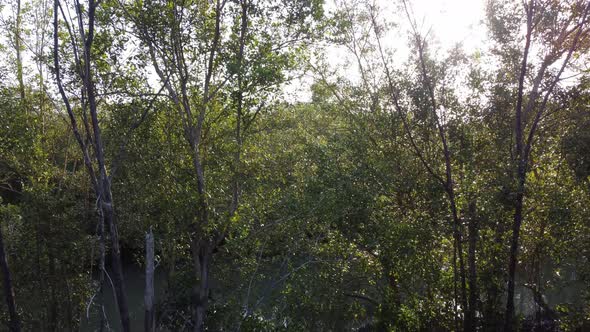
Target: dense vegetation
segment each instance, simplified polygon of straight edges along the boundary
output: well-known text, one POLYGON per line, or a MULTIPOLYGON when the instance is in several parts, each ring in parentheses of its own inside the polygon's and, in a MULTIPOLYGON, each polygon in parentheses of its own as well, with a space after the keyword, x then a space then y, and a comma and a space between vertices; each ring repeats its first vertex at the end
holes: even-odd
POLYGON ((0 214, 1 330, 20 331, 496 331, 590 331, 590 2, 578 0, 486 1, 487 42, 474 50, 436 47, 436 34, 413 13, 411 1, 384 3, 367 0, 303 0, 3 0, 0 75, 0 214), (310 89, 309 97, 293 92, 297 86, 310 89))

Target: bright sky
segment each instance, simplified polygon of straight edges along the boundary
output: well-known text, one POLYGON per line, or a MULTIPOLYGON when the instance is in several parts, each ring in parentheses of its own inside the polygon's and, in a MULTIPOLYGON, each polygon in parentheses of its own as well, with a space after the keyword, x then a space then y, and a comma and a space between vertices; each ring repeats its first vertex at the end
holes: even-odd
POLYGON ((442 48, 448 48, 459 42, 463 43, 464 48, 468 51, 473 50, 480 46, 485 38, 485 30, 482 22, 485 14, 485 0, 413 0, 412 2, 416 18, 418 22, 423 21, 426 29, 432 25, 435 36, 440 42, 442 48))
MULTIPOLYGON (((414 17, 421 27, 422 33, 432 29, 434 39, 442 54, 457 43, 462 43, 464 49, 468 54, 482 46, 485 40, 485 29, 482 22, 485 14, 485 0, 407 0, 411 5, 414 17)), ((401 0, 373 0, 381 9, 380 14, 383 19, 400 24, 400 28, 394 30, 384 38, 384 44, 397 50, 396 54, 402 59, 407 58, 407 37, 405 33, 408 29, 405 13, 399 7, 401 0)), ((331 48, 327 49, 329 61, 333 64, 342 64, 346 57, 342 49, 331 48)), ((301 93, 308 96, 309 83, 314 80, 310 78, 297 83, 296 99, 301 99, 301 93)), ((326 0, 326 11, 331 13, 336 7, 336 3, 344 1, 349 3, 355 0, 326 0)), ((5 17, 9 14, 10 6, 3 6, 1 15, 5 17)), ((6 45, 6 39, 2 38, 1 42, 6 45)), ((293 89, 287 87, 288 91, 293 89)))
MULTIPOLYGON (((486 39, 486 31, 484 21, 486 0, 408 0, 413 12, 413 16, 418 24, 421 32, 425 33, 431 29, 430 41, 435 40, 434 46, 439 50, 441 56, 458 43, 462 44, 464 51, 468 54, 484 46, 486 39)), ((374 0, 380 10, 381 19, 398 24, 400 28, 395 28, 381 40, 386 47, 395 49, 397 58, 403 61, 408 57, 408 41, 407 32, 409 28, 408 21, 405 13, 401 8, 401 0, 374 0)), ((314 77, 307 77, 294 83, 286 89, 287 94, 293 94, 295 100, 310 100, 311 96, 308 88, 314 77)), ((326 50, 329 63, 335 66, 341 66, 348 61, 354 67, 354 63, 344 48, 330 47, 326 50)), ((355 0, 326 0, 325 12, 333 12, 337 7, 336 3, 344 1, 349 3, 355 0)), ((350 69, 346 71, 348 77, 354 76, 354 69, 350 69)))

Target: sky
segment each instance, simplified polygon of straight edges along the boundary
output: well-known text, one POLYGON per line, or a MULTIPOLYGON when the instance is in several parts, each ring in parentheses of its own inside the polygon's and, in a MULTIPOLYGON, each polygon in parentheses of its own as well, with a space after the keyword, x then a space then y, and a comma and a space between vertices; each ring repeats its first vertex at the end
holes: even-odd
MULTIPOLYGON (((485 0, 412 0, 415 16, 419 22, 422 18, 427 26, 432 26, 435 36, 440 42, 441 48, 449 48, 461 41, 466 50, 473 50, 485 40, 485 30, 482 23, 485 13, 485 0)), ((382 0, 380 2, 392 2, 382 0)))
MULTIPOLYGON (((434 41, 433 45, 441 55, 459 43, 467 54, 472 53, 483 46, 486 40, 486 31, 484 22, 486 0, 407 0, 410 4, 415 19, 422 33, 432 30, 429 40, 434 41)), ((408 21, 406 16, 399 6, 401 0, 374 0, 378 7, 381 8, 380 13, 383 19, 399 24, 399 28, 391 30, 383 39, 384 47, 396 49, 397 58, 405 60, 408 55, 408 41, 406 33, 409 29, 408 21)), ((348 77, 354 76, 354 64, 345 48, 329 46, 325 51, 329 63, 335 66, 343 66, 347 72, 348 77), (348 60, 350 67, 345 65, 348 60)), ((311 97, 309 87, 315 78, 310 74, 305 77, 292 83, 285 91, 298 101, 309 101, 311 97)), ((325 8, 328 13, 333 12, 342 1, 350 2, 355 0, 326 0, 325 8)))
MULTIPOLYGON (((471 53, 485 42, 485 29, 482 22, 485 14, 485 0, 407 0, 411 5, 415 19, 421 26, 422 32, 432 30, 435 43, 442 55, 457 43, 462 43, 464 51, 471 53)), ((401 58, 407 58, 407 37, 403 32, 408 29, 406 16, 398 7, 400 0, 374 0, 377 5, 382 8, 381 15, 384 19, 400 24, 400 28, 391 32, 384 38, 384 42, 387 46, 397 49, 396 54, 401 58)), ((298 88, 287 88, 288 91, 300 90, 295 94, 300 95, 295 99, 309 99, 309 86, 314 77, 308 77, 293 84, 298 88)), ((336 64, 342 64, 347 57, 344 50, 332 47, 326 50, 329 62, 336 64)), ((344 1, 349 2, 355 0, 326 0, 325 8, 328 13, 337 8, 337 3, 344 1)), ((1 16, 5 17, 10 14, 11 7, 7 5, 2 8, 1 16)), ((6 40, 2 39, 1 43, 6 44, 6 40)))

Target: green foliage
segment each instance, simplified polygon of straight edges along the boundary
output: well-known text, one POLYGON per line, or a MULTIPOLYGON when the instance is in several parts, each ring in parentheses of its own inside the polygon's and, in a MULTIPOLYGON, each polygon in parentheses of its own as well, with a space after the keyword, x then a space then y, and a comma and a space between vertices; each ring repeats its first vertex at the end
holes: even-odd
MULTIPOLYGON (((396 25, 380 16, 380 9, 368 1, 343 1, 330 13, 321 0, 224 1, 219 44, 213 55, 209 98, 203 98, 205 69, 216 27, 215 1, 105 1, 97 8, 97 29, 91 54, 103 140, 125 267, 136 270, 144 265, 144 234, 152 228, 156 239, 156 317, 160 330, 191 330, 196 287, 202 285, 191 242, 226 234, 213 249, 206 321, 208 331, 455 331, 465 310, 459 306, 460 285, 446 172, 451 171, 466 273, 470 235, 474 234, 475 284, 468 280, 467 290, 476 289, 476 324, 481 331, 501 330, 505 309, 507 263, 517 185, 514 169, 514 111, 523 39, 523 17, 520 2, 487 1, 490 49, 467 54, 458 47, 443 53, 433 40, 410 38, 408 58, 397 59, 380 44, 396 25), (318 40, 345 48, 358 68, 341 71, 326 64, 315 47, 318 40), (316 74, 309 101, 287 99, 284 88, 303 70, 312 68, 316 74), (194 163, 196 155, 203 161, 209 222, 200 226, 200 197, 194 163), (191 146, 188 122, 197 123, 204 112, 198 150, 191 146), (148 44, 156 44, 157 60, 167 79, 158 83, 148 44), (192 112, 185 114, 168 89, 186 93, 180 97, 192 112), (238 183, 239 205, 231 212, 233 184, 238 183), (186 64, 188 76, 183 78, 176 63, 186 64), (243 31, 242 8, 249 14, 243 31), (445 163, 444 150, 449 150, 449 167, 445 163)), ((103 303, 109 313, 114 305, 108 285, 98 294, 99 237, 96 201, 80 150, 51 81, 51 51, 42 43, 49 35, 48 21, 33 19, 32 13, 52 14, 36 0, 25 9, 27 40, 38 37, 40 52, 31 57, 38 73, 28 68, 25 100, 20 99, 17 83, 10 79, 12 60, 6 62, 0 94, 0 223, 24 331, 56 331, 98 328, 103 303)), ((533 142, 525 195, 525 218, 521 228, 517 282, 522 327, 535 327, 550 315, 564 332, 587 329, 590 319, 590 183, 590 120, 587 72, 568 84, 558 83, 533 142)), ((60 27, 58 52, 64 61, 64 82, 77 118, 88 116, 67 29, 60 27)), ((577 19, 580 9, 568 1, 551 2, 536 24, 546 28, 534 36, 541 47, 554 37, 552 28, 571 11, 577 19)), ((131 294, 132 326, 141 326, 142 294, 131 294)), ((143 278, 130 274, 128 289, 142 289, 143 278)), ((93 131, 79 123, 82 137, 88 141, 93 131)), ((587 51, 582 48, 575 57, 586 62, 587 51)), ((538 69, 540 53, 528 65, 538 69)), ((7 321, 7 312, 0 310, 0 321, 7 321)), ((12 59, 5 45, 0 52, 12 59)), ((526 76, 525 86, 535 78, 526 76)))

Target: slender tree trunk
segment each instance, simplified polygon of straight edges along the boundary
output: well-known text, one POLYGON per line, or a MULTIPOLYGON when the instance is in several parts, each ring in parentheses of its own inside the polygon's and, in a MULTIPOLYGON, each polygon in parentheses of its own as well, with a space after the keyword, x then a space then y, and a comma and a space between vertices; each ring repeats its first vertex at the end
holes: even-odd
MULTIPOLYGON (((206 112, 215 93, 210 91, 212 81, 217 65, 215 60, 219 50, 222 32, 221 26, 222 20, 222 12, 226 2, 221 0, 215 0, 215 25, 214 32, 207 58, 203 85, 202 104, 193 109, 189 90, 187 86, 192 74, 184 59, 184 48, 180 34, 183 18, 175 8, 173 14, 174 26, 171 32, 171 42, 176 49, 177 55, 173 62, 173 72, 178 74, 178 85, 171 84, 169 78, 161 68, 158 60, 159 52, 154 39, 146 33, 142 33, 141 37, 147 43, 149 54, 156 72, 177 108, 184 133, 192 151, 192 160, 197 184, 196 221, 191 225, 190 234, 190 244, 195 273, 195 284, 193 288, 192 300, 193 331, 203 331, 207 309, 209 291, 210 265, 212 260, 213 250, 224 237, 225 230, 217 230, 220 234, 208 234, 203 230, 209 225, 207 196, 204 163, 204 156, 200 153, 202 133, 206 112), (195 109, 199 112, 192 113, 195 109)), ((232 181, 232 195, 229 210, 235 212, 239 199, 239 186, 232 181)), ((236 135, 241 140, 240 129, 236 129, 236 135)), ((239 155, 235 155, 233 159, 239 161, 239 155)), ((241 119, 241 113, 237 116, 241 119)))
POLYGON ((197 277, 199 280, 199 284, 195 287, 194 298, 194 332, 200 332, 204 331, 204 326, 208 302, 209 290, 209 276, 210 263, 212 256, 210 246, 206 243, 197 244, 196 250, 199 252, 192 255, 198 260, 195 264, 199 267, 197 273, 197 277))
POLYGON ((21 23, 22 22, 21 7, 21 0, 17 0, 17 9, 15 21, 14 33, 16 56, 17 78, 19 86, 19 91, 21 102, 25 102, 25 89, 23 75, 22 49, 21 23))
MULTIPOLYGON (((18 84, 18 89, 21 101, 21 103, 24 103, 26 98, 23 74, 22 47, 22 31, 21 27, 22 23, 22 7, 21 0, 17 0, 17 4, 14 31, 14 43, 16 55, 16 72, 18 84)), ((4 272, 5 284, 6 282, 5 288, 10 317, 11 321, 9 326, 11 331, 20 331, 20 322, 17 315, 14 300, 14 295, 10 278, 10 274, 7 263, 2 242, 2 236, 0 232, 0 253, 4 272)), ((37 248, 39 248, 39 243, 37 243, 37 248)))
POLYGON ((479 295, 478 291, 477 282, 476 255, 476 247, 478 236, 478 223, 476 213, 476 201, 471 201, 469 205, 469 222, 468 226, 469 230, 468 266, 469 274, 469 311, 465 321, 465 331, 476 331, 477 326, 476 315, 479 295))
MULTIPOLYGON (((82 80, 82 91, 87 97, 87 105, 83 104, 90 115, 90 124, 85 117, 84 124, 86 128, 92 128, 93 137, 91 142, 87 143, 80 134, 75 115, 62 83, 59 56, 59 0, 54 0, 54 37, 54 46, 53 53, 56 82, 61 96, 67 110, 73 132, 79 146, 97 198, 97 207, 99 215, 99 224, 103 220, 109 232, 111 243, 112 280, 115 292, 123 332, 130 332, 129 314, 123 274, 118 235, 114 211, 114 207, 111 190, 111 182, 105 166, 104 145, 101 134, 97 111, 97 106, 92 69, 92 53, 95 28, 96 9, 101 1, 88 0, 86 15, 88 20, 87 27, 84 26, 84 14, 83 7, 79 0, 75 0, 74 4, 78 17, 78 38, 71 36, 72 47, 76 47, 76 38, 82 42, 82 58, 78 58, 78 53, 74 53, 75 62, 80 69, 79 76, 82 80), (94 155, 91 159, 88 149, 89 145, 94 147, 94 155), (96 172, 93 160, 97 164, 96 172)), ((70 33, 75 30, 70 29, 67 18, 65 22, 70 33)))
POLYGON ((239 204, 240 190, 240 169, 242 146, 242 134, 243 100, 244 96, 243 87, 243 69, 242 71, 244 56, 245 41, 248 25, 248 5, 247 0, 241 0, 241 23, 239 43, 238 60, 237 85, 236 118, 235 138, 236 140, 236 151, 234 156, 233 175, 232 201, 230 205, 229 214, 232 218, 237 210, 239 204))
POLYGON ((465 316, 469 315, 470 308, 467 301, 466 283, 465 266, 464 262, 463 253, 462 237, 460 229, 460 225, 455 224, 456 234, 455 234, 457 245, 457 254, 459 265, 459 273, 461 289, 461 302, 465 316))
MULTIPOLYGON (((503 293, 502 288, 497 280, 505 278, 502 268, 506 262, 502 259, 502 250, 494 250, 489 262, 485 265, 487 270, 479 275, 482 277, 481 289, 485 294, 486 301, 482 302, 482 327, 484 331, 501 331, 504 312, 497 311, 504 306, 501 297, 503 293)), ((504 236, 506 230, 503 222, 497 221, 495 227, 493 237, 492 248, 503 248, 504 244, 504 236)))
MULTIPOLYGON (((412 21, 410 14, 406 6, 406 12, 411 23, 417 43, 422 77, 424 86, 426 87, 430 100, 433 115, 436 121, 436 125, 442 145, 445 163, 445 178, 444 180, 433 172, 429 166, 428 171, 435 176, 443 185, 448 197, 453 220, 453 233, 456 245, 457 257, 459 264, 459 274, 461 285, 461 304, 464 315, 464 326, 466 323, 466 317, 470 315, 470 310, 467 300, 466 279, 464 261, 463 255, 462 222, 459 216, 456 202, 452 166, 452 159, 446 136, 446 131, 444 125, 437 114, 439 107, 435 95, 432 78, 428 76, 428 72, 425 59, 424 50, 424 44, 422 38, 416 29, 416 27, 412 21)), ((426 161, 423 162, 426 167, 426 161)), ((404 7, 406 5, 404 0, 404 7)))
MULTIPOLYGON (((42 242, 43 237, 41 233, 41 220, 45 218, 37 218, 35 226, 36 243, 35 245, 36 249, 35 266, 34 270, 37 278, 38 286, 34 288, 33 296, 38 299, 42 299, 42 301, 45 306, 45 315, 49 316, 48 311, 49 306, 48 297, 46 293, 47 288, 45 274, 42 270, 41 264, 42 248, 43 240, 42 242)), ((41 313, 40 317, 36 317, 34 324, 40 324, 38 326, 34 325, 34 328, 39 328, 42 330, 46 330, 45 323, 48 320, 41 313)))
POLYGON ((68 272, 66 267, 62 263, 60 271, 61 278, 64 284, 66 293, 66 301, 65 308, 66 306, 65 315, 65 325, 68 331, 74 331, 73 325, 74 321, 72 313, 74 312, 72 300, 72 292, 68 278, 68 272))
POLYGON ((111 199, 109 194, 105 196, 105 201, 102 202, 102 207, 105 218, 105 224, 109 229, 109 233, 111 240, 111 261, 112 279, 115 290, 117 304, 123 331, 128 332, 130 331, 130 324, 128 307, 127 303, 126 289, 124 280, 118 236, 111 199))
POLYGON ((99 327, 100 332, 104 331, 106 324, 106 319, 104 313, 104 306, 105 300, 104 291, 106 268, 105 270, 106 252, 106 243, 105 222, 104 217, 101 210, 99 210, 99 223, 98 227, 99 245, 99 282, 98 295, 100 303, 100 308, 101 312, 99 314, 100 318, 99 327))
POLYGON ((144 330, 146 332, 155 332, 154 293, 154 238, 151 228, 148 233, 146 233, 145 245, 146 251, 145 262, 146 266, 145 271, 145 286, 144 301, 145 307, 144 330))
POLYGON ((457 257, 457 240, 455 236, 453 236, 453 259, 452 263, 453 273, 453 310, 455 327, 455 331, 460 331, 460 315, 458 311, 458 302, 459 302, 457 285, 458 283, 457 257))
POLYGON ((517 167, 517 171, 516 178, 518 182, 516 195, 514 203, 515 209, 512 230, 512 234, 509 258, 507 296, 507 300, 504 325, 504 330, 508 332, 513 330, 514 304, 514 281, 515 275, 517 254, 519 242, 519 234, 522 221, 522 215, 524 192, 524 188, 526 176, 524 150, 524 142, 523 135, 525 124, 523 124, 523 114, 522 110, 523 106, 524 82, 526 77, 528 56, 531 43, 533 24, 533 14, 534 2, 530 0, 526 9, 527 25, 527 29, 524 52, 519 75, 517 101, 515 111, 515 124, 514 131, 516 144, 515 148, 517 167))
POLYGON ((12 332, 17 332, 21 331, 21 325, 19 317, 16 308, 15 299, 10 270, 8 264, 5 250, 4 245, 2 232, 0 224, 0 267, 2 271, 3 277, 4 288, 5 298, 7 304, 9 315, 10 321, 8 322, 9 330, 12 332))
MULTIPOLYGON (((53 248, 50 244, 47 249, 48 257, 48 274, 50 298, 50 304, 48 310, 48 322, 47 331, 56 331, 58 323, 58 305, 56 291, 57 284, 56 267, 56 260, 53 248)), ((47 231, 48 237, 51 238, 52 234, 51 221, 48 217, 47 231)))
POLYGON ((469 314, 469 308, 467 300, 466 280, 465 269, 463 254, 463 238, 461 228, 461 220, 458 214, 454 193, 450 168, 450 157, 447 157, 447 180, 448 186, 447 190, 451 207, 451 211, 453 216, 453 230, 456 247, 459 273, 458 273, 460 280, 461 292, 460 296, 461 304, 464 315, 464 326, 465 324, 466 318, 469 314))
POLYGON ((519 243, 519 235, 523 217, 524 182, 524 178, 519 181, 519 189, 516 195, 515 202, 515 209, 513 222, 511 243, 509 255, 508 277, 507 294, 507 301, 504 330, 507 331, 514 331, 514 308, 515 276, 519 243))

